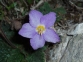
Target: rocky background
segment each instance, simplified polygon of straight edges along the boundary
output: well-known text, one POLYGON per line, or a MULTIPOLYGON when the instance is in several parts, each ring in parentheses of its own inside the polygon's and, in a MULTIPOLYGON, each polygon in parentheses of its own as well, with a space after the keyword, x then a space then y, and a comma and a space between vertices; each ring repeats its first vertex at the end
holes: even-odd
POLYGON ((59 46, 55 45, 53 47, 49 52, 49 59, 51 59, 46 62, 82 62, 83 61, 82 57, 83 59, 83 54, 82 56, 83 50, 83 33, 82 35, 83 31, 83 28, 82 30, 83 24, 82 22, 81 24, 71 25, 71 28, 67 30, 63 30, 59 29, 61 30, 58 29, 58 32, 61 32, 58 34, 63 34, 61 36, 61 40, 60 44, 57 45, 59 46))

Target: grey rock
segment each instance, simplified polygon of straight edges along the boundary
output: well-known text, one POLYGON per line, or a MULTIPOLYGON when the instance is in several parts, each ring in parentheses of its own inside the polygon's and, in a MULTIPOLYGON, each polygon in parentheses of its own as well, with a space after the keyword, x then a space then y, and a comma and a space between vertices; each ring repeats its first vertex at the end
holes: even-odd
POLYGON ((76 36, 70 40, 66 50, 62 58, 61 60, 60 58, 60 62, 83 62, 83 36, 82 35, 78 35, 76 36))
MULTIPOLYGON (((73 27, 72 29, 74 30, 71 30, 71 28, 69 28, 68 30, 64 30, 60 28, 60 29, 57 30, 57 33, 59 33, 61 37, 61 41, 60 44, 58 44, 58 46, 55 45, 49 52, 49 58, 50 58, 50 60, 48 60, 47 62, 83 62, 83 34, 82 33, 78 34, 78 32, 76 31, 77 34, 74 35, 75 34, 67 35, 67 33, 69 33, 70 32, 71 33, 72 31, 75 31, 77 28, 75 29, 74 28, 79 26, 79 24, 76 24, 76 25, 71 25, 73 27), (78 25, 78 26, 77 26, 78 25), (74 27, 73 26, 74 26, 74 27)), ((80 28, 77 29, 83 29, 81 26, 80 28)), ((59 27, 58 27, 59 28, 59 27)), ((79 30, 78 30, 79 31, 79 30)), ((82 31, 81 31, 82 32, 82 31)))

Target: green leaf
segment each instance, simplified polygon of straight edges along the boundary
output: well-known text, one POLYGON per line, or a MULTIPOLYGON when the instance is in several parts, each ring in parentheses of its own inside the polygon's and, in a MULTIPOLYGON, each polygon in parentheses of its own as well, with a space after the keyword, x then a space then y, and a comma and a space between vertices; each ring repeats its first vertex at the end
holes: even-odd
POLYGON ((1 9, 0 11, 0 20, 3 20, 4 14, 4 13, 1 9))
POLYGON ((27 1, 29 4, 29 5, 34 1, 32 0, 27 0, 27 1))
POLYGON ((35 0, 36 4, 37 3, 41 0, 35 0))
POLYGON ((39 10, 40 11, 44 14, 48 13, 53 11, 53 10, 50 6, 48 2, 46 2, 43 4, 44 5, 40 7, 39 10))
POLYGON ((13 49, 10 53, 9 58, 8 56, 7 62, 22 62, 20 61, 24 60, 24 56, 18 51, 20 50, 13 49))
MULTIPOLYGON (((21 51, 17 49, 13 49, 6 43, 5 43, 4 39, 3 41, 1 37, 0 39, 0 62, 20 62, 24 61, 24 55, 20 52, 21 51)), ((11 35, 12 36, 14 35, 12 33, 14 32, 9 30, 10 29, 10 25, 6 23, 2 22, 1 28, 2 26, 3 28, 3 30, 8 38, 10 39, 11 35)))
POLYGON ((58 15, 56 20, 59 21, 62 19, 62 18, 63 17, 58 15))
POLYGON ((57 14, 57 19, 55 20, 59 21, 64 17, 62 16, 66 14, 66 10, 62 7, 58 7, 60 8, 57 8, 54 10, 57 14))
POLYGON ((45 62, 45 59, 44 48, 40 49, 39 49, 32 53, 28 55, 27 61, 30 62, 45 62))
POLYGON ((6 8, 9 10, 15 7, 17 4, 16 2, 15 2, 11 4, 6 8))
POLYGON ((10 51, 11 51, 10 47, 5 44, 3 40, 0 39, 0 62, 6 62, 9 55, 10 55, 10 51))
POLYGON ((0 62, 20 62, 25 59, 24 58, 24 57, 22 53, 20 53, 20 51, 16 49, 11 49, 8 45, 4 43, 4 41, 0 39, 0 62))
POLYGON ((56 13, 61 14, 66 14, 66 10, 62 7, 58 7, 60 8, 56 8, 55 11, 56 13))
POLYGON ((9 24, 3 21, 1 26, 4 32, 8 39, 9 38, 10 39, 15 33, 15 32, 11 30, 11 28, 9 24))

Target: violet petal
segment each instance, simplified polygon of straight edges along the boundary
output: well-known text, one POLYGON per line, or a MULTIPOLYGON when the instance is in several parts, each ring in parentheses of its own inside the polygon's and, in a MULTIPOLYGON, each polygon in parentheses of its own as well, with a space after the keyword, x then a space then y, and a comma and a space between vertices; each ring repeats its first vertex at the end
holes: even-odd
POLYGON ((31 27, 29 23, 25 23, 19 31, 19 34, 24 37, 28 38, 32 38, 36 32, 35 33, 35 28, 32 27, 32 25, 31 27))
POLYGON ((48 42, 50 42, 55 43, 60 41, 58 40, 60 40, 58 35, 54 30, 50 29, 46 29, 46 32, 44 34, 44 39, 48 42))
POLYGON ((45 15, 41 18, 41 24, 45 25, 47 28, 53 26, 56 19, 56 14, 53 12, 51 12, 45 15))
POLYGON ((31 39, 30 38, 30 43, 33 49, 35 50, 44 46, 45 42, 44 38, 42 38, 44 37, 37 34, 31 39))
POLYGON ((40 18, 44 15, 42 13, 36 10, 31 10, 29 14, 29 16, 30 24, 34 27, 36 27, 39 23, 40 25, 40 18))

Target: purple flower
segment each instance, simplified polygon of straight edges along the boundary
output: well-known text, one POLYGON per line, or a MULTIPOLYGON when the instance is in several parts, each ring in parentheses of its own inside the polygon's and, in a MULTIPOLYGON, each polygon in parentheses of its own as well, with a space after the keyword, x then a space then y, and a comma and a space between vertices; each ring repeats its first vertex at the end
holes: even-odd
POLYGON ((45 45, 45 41, 54 43, 59 42, 60 39, 59 38, 58 34, 51 28, 49 28, 53 26, 56 19, 56 14, 53 12, 47 13, 49 14, 44 15, 40 12, 36 10, 31 10, 29 14, 29 21, 30 19, 29 23, 25 23, 22 27, 19 32, 20 35, 27 38, 31 38, 30 41, 30 43, 33 49, 35 50, 44 46, 45 45))

